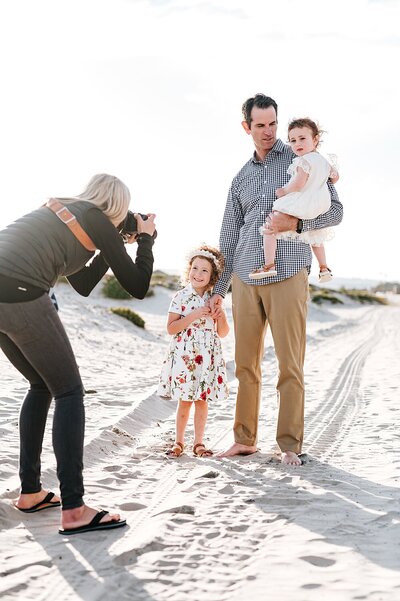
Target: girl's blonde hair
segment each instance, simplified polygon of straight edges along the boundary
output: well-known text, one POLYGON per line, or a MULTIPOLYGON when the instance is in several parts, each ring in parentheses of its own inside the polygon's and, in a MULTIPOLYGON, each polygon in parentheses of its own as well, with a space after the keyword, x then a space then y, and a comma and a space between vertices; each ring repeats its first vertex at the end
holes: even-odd
POLYGON ((91 178, 84 191, 76 197, 56 198, 65 205, 79 200, 87 202, 99 207, 115 226, 118 226, 125 218, 127 214, 130 201, 130 193, 128 188, 121 180, 114 176, 106 174, 97 174, 91 178))
POLYGON ((212 269, 208 290, 212 289, 222 274, 224 267, 224 257, 220 250, 215 247, 207 245, 203 245, 193 250, 188 256, 188 261, 182 279, 183 285, 186 285, 189 280, 189 273, 193 262, 195 258, 199 258, 207 260, 210 264, 212 269))

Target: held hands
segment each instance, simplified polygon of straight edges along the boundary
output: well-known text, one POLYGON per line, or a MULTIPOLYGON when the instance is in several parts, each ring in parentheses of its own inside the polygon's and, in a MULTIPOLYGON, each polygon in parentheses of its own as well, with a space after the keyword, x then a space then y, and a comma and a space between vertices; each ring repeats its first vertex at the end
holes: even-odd
POLYGON ((222 305, 223 303, 223 298, 220 294, 215 294, 210 298, 209 303, 211 310, 211 316, 217 325, 217 332, 220 337, 224 337, 228 335, 229 331, 229 326, 225 312, 222 305))
POLYGON ((211 315, 211 310, 209 306, 204 306, 196 309, 190 314, 194 321, 201 318, 210 317, 211 315))
POLYGON ((209 301, 208 300, 208 304, 210 308, 210 315, 214 320, 218 320, 221 316, 223 314, 223 310, 222 306, 223 298, 221 295, 217 294, 213 294, 209 301))
POLYGON ((279 198, 280 198, 285 195, 285 191, 284 188, 277 188, 275 191, 276 197, 279 198))

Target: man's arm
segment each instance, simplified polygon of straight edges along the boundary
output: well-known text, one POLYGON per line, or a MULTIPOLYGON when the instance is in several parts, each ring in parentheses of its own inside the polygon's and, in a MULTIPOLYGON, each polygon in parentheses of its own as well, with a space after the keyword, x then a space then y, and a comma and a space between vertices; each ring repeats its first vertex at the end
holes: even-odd
MULTIPOLYGON (((339 225, 343 217, 343 206, 339 200, 337 192, 332 183, 328 182, 328 186, 331 196, 331 205, 329 210, 325 213, 318 216, 317 218, 309 220, 302 220, 302 227, 301 231, 310 231, 339 225)), ((269 229, 270 233, 278 233, 286 231, 297 231, 300 220, 295 217, 281 213, 276 212, 269 215, 269 229)))
POLYGON ((234 256, 240 233, 241 228, 244 222, 242 211, 235 190, 234 182, 232 184, 228 196, 221 228, 220 237, 220 250, 224 256, 225 262, 224 270, 214 288, 214 294, 224 297, 228 291, 233 271, 233 264, 234 256))
POLYGON ((331 196, 331 204, 330 208, 327 212, 320 215, 317 218, 309 220, 303 220, 303 231, 317 230, 322 228, 336 226, 340 224, 343 218, 343 206, 339 199, 337 192, 333 184, 328 181, 328 186, 331 196))

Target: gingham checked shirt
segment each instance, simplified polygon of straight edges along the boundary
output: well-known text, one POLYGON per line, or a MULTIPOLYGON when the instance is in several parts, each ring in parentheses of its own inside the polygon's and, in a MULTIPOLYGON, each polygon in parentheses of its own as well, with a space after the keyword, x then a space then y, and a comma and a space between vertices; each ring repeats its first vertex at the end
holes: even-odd
MULTIPOLYGON (((291 240, 278 240, 276 258, 277 276, 265 278, 257 281, 249 280, 248 273, 264 264, 263 244, 259 229, 272 209, 276 189, 285 185, 290 179, 287 170, 295 156, 290 147, 278 139, 263 161, 258 161, 255 153, 234 178, 229 192, 220 234, 220 248, 225 258, 225 269, 213 292, 225 296, 234 272, 245 283, 251 285, 260 285, 277 282, 293 276, 305 267, 310 270, 312 255, 310 245, 305 243, 291 240)), ((332 197, 330 210, 314 219, 303 221, 303 231, 338 225, 342 221, 343 209, 333 184, 327 183, 332 197)))

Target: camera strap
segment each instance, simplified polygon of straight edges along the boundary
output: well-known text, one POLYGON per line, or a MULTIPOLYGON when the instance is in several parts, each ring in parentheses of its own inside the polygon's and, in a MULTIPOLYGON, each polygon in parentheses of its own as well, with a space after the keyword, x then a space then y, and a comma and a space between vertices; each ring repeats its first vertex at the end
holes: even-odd
POLYGON ((60 220, 67 226, 82 245, 89 251, 95 251, 96 247, 91 239, 81 226, 76 218, 67 207, 57 200, 51 197, 48 202, 44 206, 51 209, 60 220))

